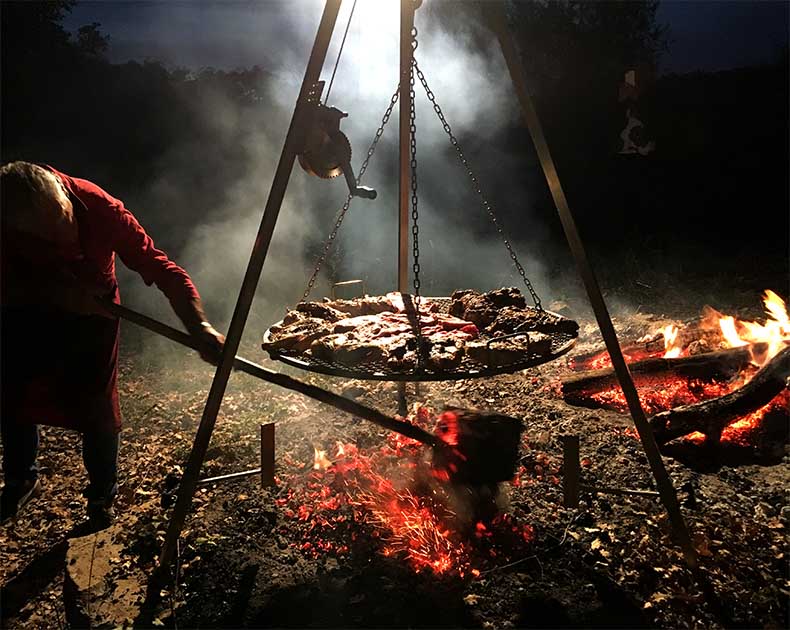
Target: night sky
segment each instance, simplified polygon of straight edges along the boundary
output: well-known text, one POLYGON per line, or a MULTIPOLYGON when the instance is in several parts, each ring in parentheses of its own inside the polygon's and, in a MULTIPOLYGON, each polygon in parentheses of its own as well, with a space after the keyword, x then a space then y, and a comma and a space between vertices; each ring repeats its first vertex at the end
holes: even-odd
MULTIPOLYGON (((116 62, 152 58, 171 66, 198 68, 209 66, 222 69, 276 65, 291 32, 314 33, 323 3, 318 0, 226 0, 221 2, 168 0, 167 2, 133 1, 81 2, 65 20, 69 31, 89 22, 99 22, 103 32, 110 35, 109 59, 116 62)), ((670 26, 670 47, 661 62, 661 73, 719 70, 761 64, 775 60, 788 41, 789 3, 783 0, 769 1, 763 0, 701 1, 665 0, 659 7, 659 21, 670 26)))

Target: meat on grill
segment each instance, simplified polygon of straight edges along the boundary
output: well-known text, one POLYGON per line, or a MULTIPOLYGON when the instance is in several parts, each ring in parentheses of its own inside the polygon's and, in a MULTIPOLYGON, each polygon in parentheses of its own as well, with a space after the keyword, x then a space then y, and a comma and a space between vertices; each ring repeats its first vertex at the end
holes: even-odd
POLYGON ((579 328, 578 323, 572 320, 556 316, 548 312, 535 309, 521 309, 509 306, 501 309, 493 321, 486 327, 486 332, 494 336, 500 336, 522 331, 536 331, 549 334, 557 332, 575 334, 579 328))
MULTIPOLYGON (((440 312, 439 303, 424 297, 420 303, 419 335, 422 341, 424 362, 430 370, 451 371, 459 367, 465 357, 476 363, 488 366, 504 366, 523 360, 526 355, 543 355, 551 352, 551 333, 564 332, 575 334, 578 330, 577 323, 527 306, 524 298, 517 288, 505 288, 485 293, 469 290, 453 292, 449 314, 440 312), (497 339, 517 332, 522 334, 504 339, 497 339)), ((263 348, 270 351, 305 353, 326 361, 352 366, 374 364, 398 371, 413 370, 418 361, 415 312, 410 299, 408 311, 400 293, 390 293, 383 296, 365 297, 356 299, 301 303, 286 315, 281 324, 272 327, 263 348)))
POLYGON ((525 299, 517 288, 502 288, 483 294, 473 290, 456 291, 451 295, 452 305, 450 309, 451 314, 471 322, 481 328, 487 326, 493 322, 502 308, 513 307, 524 309, 526 305, 525 299))
MULTIPOLYGON (((400 293, 396 292, 390 292, 383 296, 366 296, 354 299, 342 299, 330 300, 325 297, 324 302, 318 304, 327 305, 331 305, 331 308, 345 314, 346 317, 355 317, 365 315, 372 315, 389 312, 404 312, 405 308, 403 300, 400 293)), ((421 307, 421 311, 426 310, 421 307)))
POLYGON ((307 351, 315 340, 327 334, 326 322, 320 319, 301 316, 303 317, 294 319, 289 323, 270 327, 270 340, 265 346, 265 350, 302 352, 307 351))
POLYGON ((310 302, 301 302, 296 307, 296 311, 303 313, 311 317, 324 320, 330 322, 334 322, 344 318, 346 314, 324 303, 310 302))
POLYGON ((488 366, 499 367, 516 363, 523 360, 526 355, 541 355, 549 353, 551 349, 551 336, 538 332, 526 332, 513 337, 500 340, 494 339, 488 342, 484 341, 474 341, 466 344, 465 350, 468 356, 477 362, 488 366))

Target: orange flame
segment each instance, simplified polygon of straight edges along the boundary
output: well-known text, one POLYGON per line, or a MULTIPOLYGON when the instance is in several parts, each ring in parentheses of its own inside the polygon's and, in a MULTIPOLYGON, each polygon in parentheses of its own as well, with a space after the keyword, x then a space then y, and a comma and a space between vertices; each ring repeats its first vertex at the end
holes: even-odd
POLYGON ((790 323, 785 302, 781 297, 771 290, 765 290, 763 298, 763 302, 768 318, 764 324, 748 321, 736 320, 733 316, 720 317, 719 324, 722 334, 729 347, 735 347, 758 343, 767 343, 767 352, 759 357, 753 356, 753 362, 758 366, 764 364, 783 349, 790 341, 790 323))
MULTIPOLYGON (((764 290, 763 301, 767 318, 764 323, 740 320, 732 316, 726 315, 709 306, 703 307, 699 327, 704 334, 707 349, 701 350, 704 352, 751 345, 752 363, 756 366, 761 367, 790 343, 790 322, 785 301, 772 290, 764 290)), ((670 324, 655 332, 644 336, 637 343, 645 342, 644 348, 636 349, 632 348, 623 354, 628 363, 661 356, 668 358, 684 357, 694 352, 684 339, 679 328, 674 324, 670 324), (658 341, 659 335, 663 337, 664 351, 650 347, 653 341, 658 341)), ((571 359, 570 366, 575 370, 585 370, 611 367, 611 362, 608 352, 604 351, 593 357, 580 360, 571 359)))
POLYGON ((680 356, 683 349, 678 338, 679 328, 673 324, 669 324, 661 330, 664 340, 664 348, 665 346, 664 358, 675 358, 680 356))
POLYGON ((314 457, 313 470, 326 470, 332 465, 332 461, 328 459, 327 454, 325 450, 321 450, 314 446, 314 457))

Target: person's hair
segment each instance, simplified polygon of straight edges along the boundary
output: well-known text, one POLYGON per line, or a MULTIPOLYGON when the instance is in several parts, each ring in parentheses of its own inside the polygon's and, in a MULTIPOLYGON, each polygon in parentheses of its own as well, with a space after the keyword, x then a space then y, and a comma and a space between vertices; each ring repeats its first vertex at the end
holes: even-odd
POLYGON ((56 175, 41 166, 23 161, 16 161, 0 166, 0 212, 3 224, 26 232, 39 233, 43 224, 58 223, 72 212, 72 207, 66 192, 56 175))

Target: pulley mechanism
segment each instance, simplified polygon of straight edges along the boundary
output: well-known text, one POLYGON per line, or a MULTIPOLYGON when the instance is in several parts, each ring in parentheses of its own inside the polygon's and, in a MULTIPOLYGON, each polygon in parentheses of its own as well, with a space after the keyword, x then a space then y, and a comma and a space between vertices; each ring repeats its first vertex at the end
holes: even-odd
POLYGON ((351 165, 352 150, 348 138, 339 128, 340 120, 349 115, 335 107, 329 107, 319 102, 325 82, 319 81, 307 101, 311 109, 306 127, 304 146, 302 151, 298 153, 298 160, 303 169, 310 174, 326 179, 337 177, 342 173, 346 180, 350 195, 374 200, 378 193, 372 188, 357 185, 357 180, 351 165))

